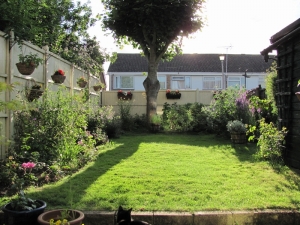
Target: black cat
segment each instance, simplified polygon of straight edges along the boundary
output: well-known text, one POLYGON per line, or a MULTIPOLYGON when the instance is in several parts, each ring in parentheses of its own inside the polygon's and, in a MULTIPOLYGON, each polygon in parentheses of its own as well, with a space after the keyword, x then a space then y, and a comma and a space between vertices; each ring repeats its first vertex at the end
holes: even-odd
POLYGON ((116 221, 118 225, 152 225, 148 223, 143 221, 133 220, 132 221, 131 214, 132 208, 128 210, 124 210, 121 205, 119 208, 116 215, 116 221))

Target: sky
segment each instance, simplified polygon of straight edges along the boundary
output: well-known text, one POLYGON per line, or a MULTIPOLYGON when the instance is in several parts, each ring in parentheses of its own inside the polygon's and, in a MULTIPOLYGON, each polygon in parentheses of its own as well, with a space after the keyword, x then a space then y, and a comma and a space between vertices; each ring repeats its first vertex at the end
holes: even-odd
MULTIPOLYGON (((269 46, 271 36, 278 32, 291 23, 300 18, 300 0, 208 0, 204 3, 203 16, 206 21, 206 26, 200 31, 194 34, 192 39, 184 39, 183 53, 206 53, 229 54, 260 54, 261 51, 269 46)), ((107 52, 132 53, 136 53, 140 51, 134 49, 130 46, 125 46, 122 50, 117 48, 112 37, 105 35, 101 28, 100 21, 97 25, 89 30, 91 36, 96 36, 98 41, 100 42, 100 46, 106 48, 107 52)), ((91 0, 92 9, 94 14, 102 12, 103 8, 100 0, 91 0)), ((80 0, 84 2, 87 0, 80 0)))

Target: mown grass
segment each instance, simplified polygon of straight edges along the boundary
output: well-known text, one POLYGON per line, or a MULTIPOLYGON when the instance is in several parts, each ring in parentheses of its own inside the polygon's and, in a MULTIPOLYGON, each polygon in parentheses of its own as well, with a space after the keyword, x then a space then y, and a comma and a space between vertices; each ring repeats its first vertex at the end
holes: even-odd
POLYGON ((186 211, 191 212, 203 210, 231 210, 275 208, 280 209, 296 209, 300 206, 299 176, 296 172, 286 168, 279 171, 274 169, 266 162, 255 162, 252 157, 256 150, 256 144, 232 145, 229 140, 225 140, 214 135, 156 134, 146 135, 123 136, 104 149, 95 162, 91 163, 79 172, 56 183, 39 188, 33 188, 29 190, 30 197, 45 200, 49 208, 63 208, 70 207, 83 210, 116 210, 119 205, 136 210, 186 211))

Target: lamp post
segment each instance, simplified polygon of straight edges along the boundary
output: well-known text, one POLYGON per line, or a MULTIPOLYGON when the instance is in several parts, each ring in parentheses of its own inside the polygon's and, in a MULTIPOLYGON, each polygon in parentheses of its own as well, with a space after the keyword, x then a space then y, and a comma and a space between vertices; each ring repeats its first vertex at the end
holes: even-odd
POLYGON ((221 62, 222 72, 222 85, 224 90, 226 87, 226 83, 224 73, 224 64, 223 66, 225 56, 224 55, 220 55, 219 58, 221 62))
POLYGON ((244 74, 242 76, 246 77, 245 78, 245 87, 247 91, 247 87, 246 84, 247 78, 249 78, 251 77, 247 75, 247 70, 249 69, 246 69, 244 74))

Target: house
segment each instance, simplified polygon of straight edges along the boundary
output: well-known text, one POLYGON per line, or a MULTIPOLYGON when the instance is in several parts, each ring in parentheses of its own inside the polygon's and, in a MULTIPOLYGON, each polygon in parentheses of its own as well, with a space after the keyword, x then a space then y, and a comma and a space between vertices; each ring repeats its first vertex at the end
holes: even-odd
POLYGON ((285 141, 284 158, 287 165, 300 169, 300 116, 300 102, 295 94, 295 93, 300 91, 300 87, 296 87, 300 78, 300 17, 299 19, 290 24, 272 36, 270 40, 271 45, 262 51, 261 53, 264 57, 266 62, 270 61, 269 53, 277 49, 277 55, 276 59, 277 63, 277 82, 276 103, 278 110, 278 119, 279 129, 286 127, 288 131, 285 141))
MULTIPOLYGON (((174 57, 171 62, 163 61, 159 63, 157 75, 160 82, 161 89, 200 90, 212 90, 225 88, 231 86, 243 86, 249 89, 257 88, 259 84, 265 88, 265 82, 266 70, 271 66, 271 62, 265 64, 261 55, 231 54, 225 55, 225 59, 220 61, 220 54, 182 54, 174 57)), ((109 81, 109 90, 144 90, 143 83, 148 70, 148 63, 147 59, 139 54, 132 54, 118 53, 116 62, 110 65, 108 69, 109 81)))

